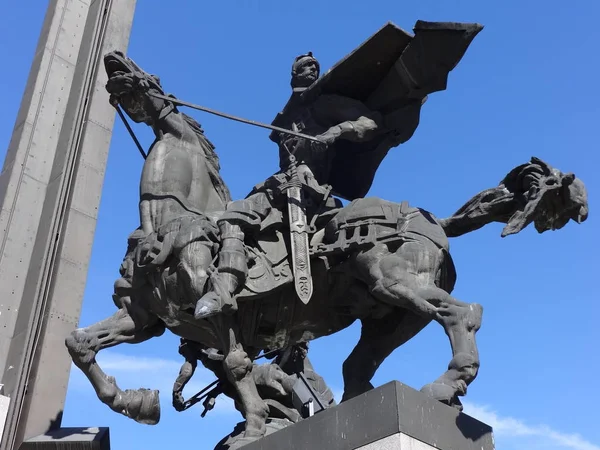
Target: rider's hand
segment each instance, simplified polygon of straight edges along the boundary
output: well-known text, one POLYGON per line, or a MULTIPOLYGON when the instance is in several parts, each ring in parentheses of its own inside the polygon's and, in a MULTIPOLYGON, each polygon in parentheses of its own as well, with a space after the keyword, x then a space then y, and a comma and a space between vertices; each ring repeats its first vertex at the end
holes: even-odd
POLYGON ((327 131, 315 137, 318 139, 324 144, 328 146, 332 144, 336 141, 337 137, 334 133, 327 131))

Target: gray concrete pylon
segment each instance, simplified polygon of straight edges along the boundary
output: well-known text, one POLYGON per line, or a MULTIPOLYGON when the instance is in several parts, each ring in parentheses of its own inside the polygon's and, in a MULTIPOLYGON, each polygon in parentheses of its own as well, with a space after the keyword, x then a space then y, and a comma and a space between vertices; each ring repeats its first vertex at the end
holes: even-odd
POLYGON ((104 88, 106 76, 102 66, 102 55, 116 49, 126 51, 137 0, 50 0, 0 179, 0 374, 5 396, 11 398, 1 444, 2 449, 18 449, 22 441, 60 426, 71 364, 63 340, 78 324, 115 114, 104 88))

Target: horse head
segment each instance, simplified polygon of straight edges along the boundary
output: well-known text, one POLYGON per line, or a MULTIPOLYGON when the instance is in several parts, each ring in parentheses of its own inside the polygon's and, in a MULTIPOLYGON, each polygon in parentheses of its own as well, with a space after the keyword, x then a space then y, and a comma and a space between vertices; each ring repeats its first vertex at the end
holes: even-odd
POLYGON ((152 126, 168 104, 165 100, 154 97, 152 94, 165 95, 158 76, 146 73, 132 60, 119 51, 114 51, 104 55, 104 64, 108 79, 106 86, 107 91, 112 95, 110 100, 113 105, 119 103, 129 116, 137 123, 145 123, 152 126))
POLYGON ((502 183, 508 190, 514 193, 520 204, 519 208, 510 218, 502 233, 502 237, 519 232, 532 222, 539 233, 563 228, 571 220, 580 223, 584 222, 588 216, 587 192, 584 183, 572 173, 566 174, 535 157, 529 163, 519 167, 509 173, 502 183))

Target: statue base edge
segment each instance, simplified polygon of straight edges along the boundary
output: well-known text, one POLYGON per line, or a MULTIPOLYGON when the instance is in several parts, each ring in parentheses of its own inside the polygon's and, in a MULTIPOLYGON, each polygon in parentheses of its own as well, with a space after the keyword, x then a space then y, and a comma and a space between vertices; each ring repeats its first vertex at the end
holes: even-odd
POLYGON ((91 427, 89 428, 79 427, 77 428, 60 428, 28 440, 22 443, 19 450, 110 450, 110 441, 109 428, 105 427, 91 427))
POLYGON ((443 404, 397 381, 393 381, 359 396, 244 446, 243 450, 271 450, 287 448, 297 450, 331 449, 350 450, 428 450, 432 449, 445 450, 495 450, 491 427, 453 408, 443 404))

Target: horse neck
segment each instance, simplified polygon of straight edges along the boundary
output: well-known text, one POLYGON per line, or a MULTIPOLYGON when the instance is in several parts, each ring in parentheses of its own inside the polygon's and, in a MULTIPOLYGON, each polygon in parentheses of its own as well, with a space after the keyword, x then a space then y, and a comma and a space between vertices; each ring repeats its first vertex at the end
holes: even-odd
POLYGON ((175 111, 172 111, 162 118, 156 120, 152 128, 157 136, 157 140, 164 139, 168 137, 172 137, 185 142, 189 144, 193 144, 196 137, 194 132, 186 122, 181 114, 175 111))
POLYGON ((185 147, 189 155, 194 172, 194 179, 192 188, 193 202, 198 210, 203 213, 222 212, 225 208, 226 203, 230 200, 229 191, 219 173, 218 161, 212 161, 216 156, 209 143, 201 134, 195 131, 182 114, 177 111, 172 111, 164 117, 158 120, 153 127, 158 141, 162 140, 175 139, 186 144, 185 147))
POLYGON ((222 179, 217 168, 212 163, 204 152, 198 152, 193 155, 196 162, 196 168, 197 176, 195 180, 197 190, 200 195, 200 201, 203 206, 202 211, 208 215, 212 213, 220 213, 224 211, 229 200, 230 202, 229 191, 222 179))

